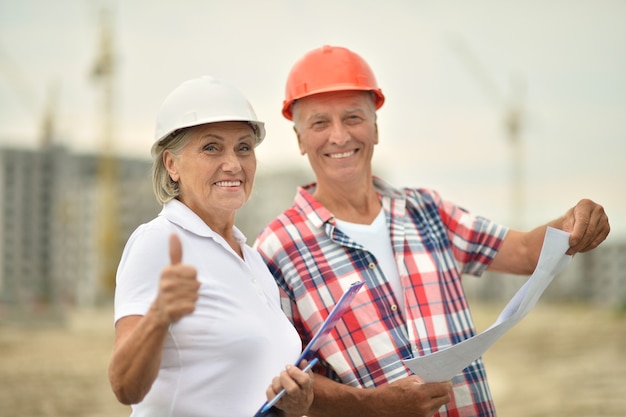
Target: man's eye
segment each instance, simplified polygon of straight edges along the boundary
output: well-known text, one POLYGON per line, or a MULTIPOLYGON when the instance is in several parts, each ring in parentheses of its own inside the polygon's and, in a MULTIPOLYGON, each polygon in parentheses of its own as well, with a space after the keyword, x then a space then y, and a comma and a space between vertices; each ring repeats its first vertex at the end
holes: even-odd
POLYGON ((351 115, 346 118, 346 121, 349 123, 357 123, 361 121, 363 119, 359 116, 355 115, 351 115))

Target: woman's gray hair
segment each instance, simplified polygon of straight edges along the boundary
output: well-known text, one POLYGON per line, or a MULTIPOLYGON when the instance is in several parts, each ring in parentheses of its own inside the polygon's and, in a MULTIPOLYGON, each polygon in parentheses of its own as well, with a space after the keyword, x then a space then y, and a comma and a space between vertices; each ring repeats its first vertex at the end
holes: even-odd
POLYGON ((177 198, 179 194, 179 187, 178 183, 172 180, 165 166, 163 159, 164 152, 168 150, 175 155, 179 155, 182 150, 189 140, 191 128, 187 128, 174 132, 162 140, 153 148, 152 153, 153 157, 152 176, 153 190, 157 200, 160 204, 164 204, 173 199, 177 198))

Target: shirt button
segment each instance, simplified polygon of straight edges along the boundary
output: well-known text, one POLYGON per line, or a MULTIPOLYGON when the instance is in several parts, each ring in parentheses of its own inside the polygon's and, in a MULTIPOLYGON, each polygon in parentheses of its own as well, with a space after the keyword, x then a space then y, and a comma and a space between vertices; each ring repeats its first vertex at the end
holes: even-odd
POLYGON ((398 310, 398 306, 394 304, 392 305, 391 306, 392 311, 394 311, 394 312, 398 310))
POLYGON ((368 269, 373 269, 377 266, 376 265, 374 262, 370 262, 372 263, 369 263, 368 267, 370 268, 368 269))

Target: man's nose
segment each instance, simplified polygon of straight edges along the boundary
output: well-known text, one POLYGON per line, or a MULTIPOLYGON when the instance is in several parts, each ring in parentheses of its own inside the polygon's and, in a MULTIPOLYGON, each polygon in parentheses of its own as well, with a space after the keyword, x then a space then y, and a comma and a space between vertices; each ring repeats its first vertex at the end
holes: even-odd
POLYGON ((341 123, 334 123, 331 130, 330 135, 330 141, 335 144, 340 145, 347 143, 350 139, 350 135, 348 131, 345 126, 341 123))

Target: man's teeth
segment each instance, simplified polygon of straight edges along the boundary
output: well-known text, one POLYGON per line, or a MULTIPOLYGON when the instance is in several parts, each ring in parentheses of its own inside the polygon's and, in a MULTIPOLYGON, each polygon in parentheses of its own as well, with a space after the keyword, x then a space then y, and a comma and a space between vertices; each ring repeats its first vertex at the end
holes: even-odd
POLYGON ((353 152, 355 151, 347 151, 347 152, 331 154, 329 154, 330 158, 336 159, 348 157, 355 153, 353 152))
POLYGON ((237 186, 241 185, 241 181, 218 181, 220 182, 216 182, 216 186, 229 187, 237 186))

